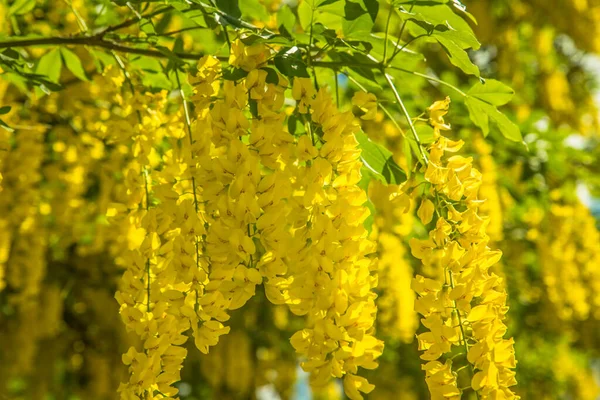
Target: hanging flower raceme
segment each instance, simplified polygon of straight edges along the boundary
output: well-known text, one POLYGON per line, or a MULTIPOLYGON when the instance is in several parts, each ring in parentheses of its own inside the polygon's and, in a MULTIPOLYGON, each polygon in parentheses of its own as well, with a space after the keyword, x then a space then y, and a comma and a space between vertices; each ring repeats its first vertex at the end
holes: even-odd
MULTIPOLYGON (((169 138, 181 136, 182 126, 178 129, 168 128, 171 118, 163 112, 167 93, 151 94, 124 92, 116 96, 115 100, 122 110, 122 120, 114 124, 110 140, 128 146, 132 157, 125 167, 120 199, 108 211, 109 220, 126 236, 123 245, 115 247, 117 262, 125 268, 116 297, 119 303, 121 317, 128 331, 135 333, 139 339, 139 344, 130 348, 123 356, 123 363, 129 366, 130 376, 128 382, 120 384, 119 391, 122 399, 154 398, 154 393, 162 393, 161 397, 177 395, 178 390, 171 385, 180 379, 179 372, 187 351, 181 346, 188 338, 182 333, 189 329, 189 321, 179 318, 184 289, 173 278, 174 272, 169 261, 172 257, 172 244, 170 240, 171 217, 168 209, 155 208, 153 193, 154 170, 161 164, 156 149, 160 143, 169 138)), ((108 70, 107 74, 116 74, 115 83, 119 82, 118 72, 108 70)))
MULTIPOLYGON (((374 243, 368 239, 363 223, 369 212, 364 206, 366 195, 357 185, 360 179, 360 153, 354 133, 359 130, 350 113, 340 113, 326 90, 320 89, 313 99, 304 90, 297 99, 303 105, 297 111, 305 118, 308 135, 303 138, 303 159, 308 167, 301 168, 295 185, 298 195, 292 215, 303 216, 304 220, 295 233, 294 240, 298 249, 298 261, 289 264, 290 275, 294 278, 288 288, 289 302, 294 313, 308 316, 309 327, 295 334, 291 341, 297 352, 308 359, 303 364, 304 369, 312 372, 313 382, 323 384, 332 376, 341 377, 345 375, 344 386, 347 394, 353 399, 361 398, 360 392, 369 393, 374 387, 356 374, 358 367, 373 368, 377 365, 374 360, 382 353, 383 343, 373 336, 373 327, 376 309, 372 289, 376 284, 376 260, 370 257, 376 250, 374 243)), ((300 77, 294 87, 308 87, 309 81, 300 77)))
POLYGON ((130 349, 123 357, 131 372, 130 380, 119 388, 123 399, 173 397, 178 391, 171 385, 177 381, 186 352, 182 346, 190 334, 201 353, 208 353, 231 328, 226 325, 231 311, 241 308, 255 295, 256 286, 263 283, 268 300, 276 304, 287 305, 296 315, 306 315, 306 328, 296 333, 291 340, 315 386, 325 386, 332 377, 343 378, 346 392, 353 400, 374 389, 358 372, 359 367, 374 368, 384 344, 374 337, 376 268, 375 243, 369 241, 363 223, 368 215, 365 192, 356 185, 360 179, 360 153, 354 134, 359 128, 351 114, 339 112, 326 90, 316 91, 308 78, 294 78, 292 95, 298 102, 293 114, 304 123, 305 131, 295 136, 288 132, 284 104, 288 80, 263 68, 271 50, 263 45, 247 46, 240 40, 233 42, 230 64, 247 72, 245 78, 225 80, 219 60, 204 56, 189 80, 195 90, 191 98, 194 106, 191 120, 176 123, 177 129, 153 126, 141 101, 129 110, 142 118, 127 138, 135 155, 125 175, 123 205, 116 206, 110 217, 132 237, 130 245, 120 258, 126 268, 117 297, 121 306, 121 315, 128 329, 137 333, 143 343, 130 349))
POLYGON ((595 319, 600 319, 600 300, 597 294, 600 289, 600 273, 597 266, 600 259, 600 233, 597 228, 595 220, 587 207, 579 203, 571 204, 562 199, 559 192, 555 191, 552 195, 555 201, 551 204, 547 221, 548 227, 540 226, 543 234, 531 236, 536 238, 540 260, 542 267, 541 272, 548 298, 558 317, 564 321, 585 320, 591 317, 595 319))
POLYGON ((396 198, 390 201, 390 195, 395 195, 398 189, 396 185, 384 185, 379 182, 372 182, 369 188, 369 198, 373 203, 377 212, 370 237, 375 239, 378 245, 379 265, 378 271, 379 277, 378 291, 381 291, 376 301, 378 309, 377 321, 378 329, 389 338, 400 340, 407 343, 412 342, 419 323, 414 308, 415 294, 410 285, 414 272, 410 260, 409 250, 406 241, 413 229, 415 220, 413 216, 405 212, 403 204, 397 204, 396 198))
MULTIPOLYGON (((24 125, 25 129, 10 131, 2 129, 0 133, 0 292, 4 309, 11 312, 0 312, 0 338, 3 346, 0 350, 6 359, 11 359, 11 363, 0 369, 0 390, 6 390, 4 383, 35 371, 35 357, 42 340, 51 328, 48 324, 57 324, 50 303, 47 309, 43 309, 40 305, 47 293, 44 283, 47 267, 48 234, 43 222, 42 163, 44 159, 45 148, 44 143, 48 134, 47 127, 35 120, 21 120, 16 112, 2 116, 12 124, 24 125)), ((4 97, 4 83, 0 81, 0 99, 5 105, 11 100, 8 96, 4 97)))
MULTIPOLYGON (((490 272, 490 268, 500 260, 501 253, 488 248, 489 236, 485 233, 488 221, 479 215, 479 204, 478 191, 481 184, 481 175, 472 165, 472 159, 456 155, 444 159, 445 152, 456 153, 462 146, 462 141, 452 141, 443 136, 438 136, 436 141, 430 145, 428 162, 426 166, 423 185, 427 185, 418 213, 423 224, 431 227, 428 239, 411 239, 410 245, 413 255, 422 261, 424 271, 432 271, 432 279, 418 275, 413 282, 413 288, 419 296, 415 304, 416 311, 423 316, 422 322, 427 331, 418 335, 419 347, 424 353, 420 357, 428 362, 423 367, 431 394, 434 399, 460 398, 461 394, 457 381, 463 379, 464 372, 473 371, 469 387, 483 399, 513 399, 518 398, 509 387, 516 384, 513 370, 516 364, 512 339, 504 339, 506 327, 503 321, 507 311, 506 294, 500 277, 490 272), (456 369, 459 358, 454 349, 463 351, 471 367, 456 369)), ((449 104, 447 99, 443 104, 439 101, 430 108, 433 126, 443 131, 447 126, 442 117, 449 104)), ((413 196, 420 189, 407 184, 402 190, 413 196)))

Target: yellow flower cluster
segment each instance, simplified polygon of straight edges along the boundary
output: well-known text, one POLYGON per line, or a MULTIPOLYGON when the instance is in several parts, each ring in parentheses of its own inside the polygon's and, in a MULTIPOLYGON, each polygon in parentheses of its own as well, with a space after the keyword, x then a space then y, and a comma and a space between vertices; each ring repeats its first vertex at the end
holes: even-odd
POLYGON ((352 99, 352 104, 360 109, 363 114, 359 117, 364 120, 371 120, 375 118, 377 113, 377 99, 375 95, 371 93, 363 92, 356 92, 352 99))
POLYGON ((291 89, 298 106, 292 112, 304 122, 304 133, 295 136, 286 131, 286 113, 283 108, 288 81, 276 72, 274 83, 267 69, 260 69, 270 50, 262 45, 246 46, 239 40, 232 44, 231 64, 248 72, 246 77, 235 81, 224 79, 219 60, 204 56, 190 80, 193 87, 193 122, 186 118, 187 129, 163 113, 164 95, 136 94, 117 99, 125 111, 119 126, 109 131, 112 141, 129 143, 133 157, 124 170, 122 200, 107 212, 112 224, 129 238, 126 246, 114 244, 120 265, 126 268, 117 293, 121 316, 128 330, 136 333, 142 341, 123 356, 124 363, 129 365, 130 379, 119 388, 122 399, 170 398, 178 394, 172 383, 179 381, 188 331, 194 336, 195 345, 203 354, 231 329, 224 325, 233 310, 243 307, 263 281, 267 298, 275 304, 287 305, 294 314, 306 316, 307 326, 290 339, 316 386, 325 386, 332 377, 344 378, 345 391, 353 399, 362 399, 360 392, 369 393, 374 387, 358 375, 358 368, 375 368, 384 344, 374 337, 376 269, 375 244, 368 239, 363 223, 370 212, 365 208, 366 194, 357 185, 360 179, 360 153, 354 134, 359 128, 351 114, 339 112, 326 90, 316 91, 308 78, 295 78, 291 89))
MULTIPOLYGON (((454 357, 446 357, 445 362, 439 361, 444 355, 450 355, 455 347, 462 347, 473 370, 470 386, 482 399, 513 399, 518 398, 509 387, 516 384, 514 368, 516 364, 512 339, 503 339, 506 327, 503 321, 507 311, 506 294, 500 278, 488 270, 502 257, 500 251, 493 251, 487 246, 489 239, 486 233, 488 221, 479 215, 479 204, 478 191, 481 184, 481 175, 472 165, 472 159, 456 155, 443 159, 445 152, 455 153, 463 146, 463 141, 452 141, 443 136, 437 136, 437 140, 429 146, 429 158, 425 171, 423 184, 430 188, 424 196, 417 214, 425 225, 433 225, 428 238, 423 240, 413 238, 410 242, 412 254, 423 262, 424 269, 438 272, 438 279, 432 279, 417 275, 412 285, 419 296, 415 304, 416 311, 423 316, 422 322, 427 331, 418 335, 419 347, 423 352, 421 358, 428 362, 422 367, 426 372, 426 380, 433 399, 458 399, 461 395, 453 363, 454 357)), ((442 117, 447 109, 449 100, 437 102, 430 108, 432 125, 437 132, 447 129, 442 117)), ((419 189, 408 182, 404 188, 405 196, 414 195, 419 189)))
MULTIPOLYGON (((108 99, 111 86, 102 86, 102 77, 98 77, 94 85, 87 83, 70 86, 60 93, 27 100, 29 107, 23 108, 23 95, 6 80, 0 80, 0 104, 12 106, 11 113, 1 116, 15 131, 0 129, 0 255, 0 294, 3 311, 0 315, 0 353, 12 362, 0 364, 0 391, 16 398, 44 398, 51 388, 59 358, 67 363, 70 371, 78 372, 88 368, 98 335, 107 334, 115 339, 105 340, 95 358, 96 363, 107 365, 111 372, 100 378, 112 397, 121 370, 114 354, 105 350, 116 343, 127 343, 126 337, 120 337, 120 322, 109 314, 116 308, 111 294, 115 264, 98 253, 105 252, 110 240, 106 240, 106 225, 97 222, 112 194, 115 171, 121 171, 123 153, 116 147, 111 157, 107 157, 102 137, 96 136, 110 115, 108 99), (78 328, 83 325, 89 330, 83 338, 88 346, 85 361, 81 354, 85 349, 78 328), (82 298, 92 293, 86 300, 99 309, 85 310, 82 298), (92 263, 79 257, 90 250, 95 251, 92 263), (15 381, 26 382, 25 389, 13 389, 15 381), (90 98, 104 106, 95 107, 90 98), (106 287, 98 291, 100 280, 106 287)), ((98 380, 101 370, 90 369, 85 372, 91 381, 98 380)), ((89 391, 85 396, 93 399, 98 392, 89 391)))
POLYGON ((410 255, 406 241, 414 227, 414 216, 405 213, 402 206, 397 206, 396 201, 388 199, 399 189, 396 185, 384 185, 379 182, 372 182, 369 189, 369 196, 375 206, 377 212, 371 237, 376 239, 378 244, 379 264, 379 281, 378 290, 381 292, 376 301, 378 309, 377 324, 382 333, 388 337, 408 343, 412 342, 419 323, 417 316, 414 310, 415 294, 410 285, 414 273, 410 260, 410 255))
POLYGON ((479 191, 479 198, 484 201, 479 208, 481 215, 488 218, 488 223, 486 232, 492 241, 496 242, 503 239, 503 211, 502 207, 501 196, 497 182, 498 178, 496 163, 492 155, 492 146, 488 143, 480 136, 475 136, 473 143, 474 149, 479 156, 478 163, 482 177, 482 182, 479 191))
POLYGON ((600 299, 597 295, 600 291, 600 272, 598 268, 600 264, 600 235, 596 227, 596 223, 588 208, 579 203, 571 204, 564 204, 557 201, 551 205, 547 220, 542 222, 545 226, 539 226, 544 233, 537 236, 537 245, 540 258, 542 276, 547 293, 547 297, 555 310, 558 317, 563 320, 584 320, 591 317, 600 319, 600 299))
MULTIPOLYGON (((18 101, 12 91, 8 91, 8 81, 0 81, 0 103, 12 106, 12 110, 3 116, 3 120, 15 127, 14 131, 0 129, 0 298, 3 310, 0 314, 0 341, 3 358, 12 362, 0 364, 0 389, 5 393, 12 380, 17 380, 48 367, 51 363, 42 364, 39 355, 41 342, 53 340, 59 332, 64 310, 61 289, 53 280, 46 280, 50 262, 48 255, 50 242, 53 238, 45 221, 49 211, 47 188, 43 184, 44 179, 51 173, 50 166, 45 165, 47 147, 46 143, 51 133, 48 126, 38 120, 39 115, 33 114, 28 118, 18 113, 18 101)), ((44 386, 31 383, 31 393, 37 393, 44 386)))
POLYGON ((0 195, 0 291, 7 285, 11 290, 10 303, 25 305, 30 301, 34 302, 41 289, 41 284, 45 274, 46 265, 45 252, 47 242, 40 216, 40 194, 39 183, 42 178, 40 167, 43 157, 46 130, 40 125, 31 120, 31 127, 20 131, 18 135, 4 130, 0 134, 0 169, 2 192, 12 195, 0 195))
POLYGON ((235 393, 240 396, 248 396, 251 391, 254 387, 254 359, 251 349, 252 343, 246 334, 241 331, 235 331, 228 335, 223 337, 220 341, 219 345, 212 349, 209 354, 203 355, 201 363, 202 374, 216 391, 215 396, 226 396, 225 392, 235 393), (223 388, 222 393, 219 388, 223 388))
POLYGON ((560 343, 555 349, 555 358, 552 363, 552 367, 556 372, 557 377, 566 384, 573 388, 572 390, 576 399, 585 400, 592 400, 596 399, 600 393, 600 389, 594 376, 584 361, 578 357, 578 353, 564 343, 560 343))
POLYGON ((357 185, 360 179, 360 154, 354 134, 359 129, 349 113, 340 113, 327 92, 321 90, 313 97, 309 88, 310 80, 301 78, 294 80, 293 95, 300 104, 299 113, 305 118, 308 134, 298 139, 299 160, 307 166, 297 170, 296 195, 291 214, 301 221, 294 237, 294 245, 298 252, 297 259, 289 265, 290 277, 285 285, 292 312, 302 315, 308 314, 309 327, 292 336, 292 344, 297 352, 308 359, 303 365, 304 369, 312 372, 313 384, 325 384, 330 376, 341 377, 345 375, 344 388, 350 399, 361 399, 359 391, 367 393, 374 388, 365 379, 356 375, 358 367, 376 368, 375 359, 382 353, 383 343, 373 336, 373 326, 376 312, 374 288, 378 279, 372 274, 376 269, 376 260, 367 256, 376 252, 375 244, 368 239, 363 223, 370 212, 363 206, 367 195, 357 185))
MULTIPOLYGON (((124 119, 117 119, 108 132, 110 140, 116 143, 126 143, 131 149, 132 158, 125 167, 123 173, 122 202, 113 204, 107 214, 114 225, 126 232, 129 239, 125 246, 115 246, 119 264, 125 268, 116 297, 120 305, 121 317, 128 331, 135 332, 141 342, 141 350, 131 347, 123 356, 123 362, 130 367, 130 380, 119 387, 122 399, 153 398, 156 391, 162 393, 159 398, 176 395, 177 390, 171 385, 180 379, 179 371, 187 352, 182 346, 188 338, 182 333, 189 329, 189 320, 180 318, 186 294, 177 278, 179 273, 173 260, 176 238, 184 235, 175 224, 183 222, 185 210, 167 207, 153 208, 153 194, 162 201, 160 185, 153 189, 153 174, 158 181, 162 176, 154 168, 161 166, 161 174, 168 171, 168 153, 162 166, 155 147, 165 140, 176 140, 183 137, 182 124, 172 124, 171 118, 163 113, 166 92, 154 95, 134 92, 116 96, 115 101, 122 109, 124 119)), ((124 77, 114 70, 113 80, 116 85, 122 84, 124 77)))

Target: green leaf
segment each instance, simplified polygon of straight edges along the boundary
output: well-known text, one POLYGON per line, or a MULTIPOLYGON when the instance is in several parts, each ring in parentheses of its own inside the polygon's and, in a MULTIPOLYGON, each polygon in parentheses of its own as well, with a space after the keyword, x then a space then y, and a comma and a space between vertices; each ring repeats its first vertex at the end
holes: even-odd
POLYGON ((480 82, 480 81, 470 88, 467 94, 471 96, 493 105, 500 106, 508 103, 514 95, 514 90, 508 86, 501 82, 493 79, 486 79, 484 83, 480 82))
POLYGON ((35 90, 37 96, 41 97, 43 93, 48 94, 52 91, 60 90, 59 82, 62 65, 62 61, 59 49, 54 49, 42 56, 38 62, 35 72, 35 75, 31 75, 27 76, 30 82, 39 86, 35 90))
POLYGON ((341 2, 341 0, 305 0, 306 3, 312 8, 316 9, 320 7, 326 6, 334 3, 341 2))
POLYGON ((487 136, 489 133, 489 118, 485 110, 480 105, 481 102, 477 101, 477 99, 469 97, 465 97, 465 104, 468 110, 471 121, 477 126, 482 129, 484 136, 487 136))
POLYGON ((152 20, 144 18, 143 18, 139 21, 138 25, 141 31, 145 33, 147 35, 153 35, 157 33, 155 30, 154 24, 153 24, 152 20))
POLYGON ((433 36, 437 38, 437 37, 442 36, 450 40, 451 40, 463 49, 467 49, 471 48, 477 51, 481 46, 481 45, 474 35, 468 32, 454 30, 451 26, 449 29, 437 29, 437 31, 433 33, 433 36))
POLYGON ((443 36, 435 36, 439 43, 443 46, 447 53, 449 57, 451 63, 461 69, 465 73, 474 75, 478 77, 480 76, 480 72, 478 67, 472 63, 466 51, 453 41, 443 36))
POLYGON ((267 72, 266 83, 275 84, 279 84, 279 77, 275 69, 271 68, 265 68, 261 68, 261 69, 267 72))
MULTIPOLYGON (((171 22, 173 18, 173 13, 166 13, 162 15, 160 15, 158 20, 155 24, 155 28, 156 32, 162 34, 166 32, 166 30, 171 22)), ((184 20, 186 19, 185 14, 181 14, 184 15, 184 20)))
MULTIPOLYGON (((420 35, 432 35, 436 30, 440 31, 449 29, 447 25, 443 25, 439 24, 435 25, 431 23, 418 14, 415 14, 415 17, 409 18, 407 20, 419 26, 424 32, 417 34, 420 35)), ((415 33, 419 32, 415 30, 415 33)))
POLYGON ((242 17, 249 20, 268 21, 269 19, 269 14, 264 5, 260 1, 256 0, 244 0, 240 2, 239 7, 242 17))
POLYGON ((293 42, 289 39, 282 35, 276 34, 270 34, 262 35, 250 34, 240 39, 245 45, 249 46, 255 43, 266 43, 279 45, 286 46, 292 46, 293 42))
POLYGON ((478 24, 476 19, 472 14, 467 11, 467 7, 459 0, 453 0, 452 5, 454 10, 460 14, 462 13, 476 25, 478 24))
POLYGON ((475 124, 482 129, 484 136, 489 135, 489 121, 491 120, 496 126, 505 138, 517 142, 522 142, 522 136, 518 126, 511 121, 493 105, 474 97, 466 97, 465 104, 469 110, 470 118, 475 124))
POLYGON ((35 0, 16 0, 10 7, 8 11, 8 16, 17 15, 22 15, 27 13, 34 9, 36 2, 35 0))
MULTIPOLYGON (((242 15, 238 1, 239 0, 216 0, 216 5, 218 9, 222 11, 226 14, 237 19, 239 19, 242 15)), ((243 0, 244 2, 247 0, 243 0)))
POLYGON ((277 14, 277 22, 280 31, 286 30, 283 32, 288 34, 293 36, 294 31, 294 27, 296 22, 296 18, 289 5, 283 4, 279 10, 277 14))
POLYGON ((376 0, 348 0, 344 1, 336 0, 309 0, 301 3, 297 10, 301 25, 305 31, 308 31, 312 22, 314 28, 317 23, 322 24, 325 28, 334 30, 335 31, 342 30, 346 38, 358 38, 371 33, 378 11, 379 5, 376 0))
MULTIPOLYGON (((1 119, 0 120, 0 127, 1 127, 10 132, 12 132, 15 130, 13 129, 1 119)), ((4 107, 0 107, 0 115, 4 115, 11 111, 11 107, 9 106, 2 106, 4 107)))
POLYGON ((237 81, 244 78, 248 75, 248 72, 242 69, 231 68, 233 69, 228 69, 224 70, 222 75, 225 80, 237 81))
POLYGON ((16 50, 9 48, 7 49, 6 49, 0 53, 2 56, 7 57, 13 60, 19 60, 19 54, 16 50))
POLYGON ((355 135, 361 150, 361 160, 363 164, 373 175, 375 179, 387 184, 400 184, 406 180, 406 174, 396 163, 393 159, 393 154, 386 148, 370 140, 366 134, 361 131, 355 135))
POLYGON ((42 56, 39 61, 35 71, 37 74, 46 76, 50 81, 57 83, 59 81, 62 64, 60 53, 59 49, 54 49, 42 56))
POLYGON ((78 56, 67 48, 63 47, 60 50, 64 64, 77 78, 83 81, 89 81, 81 62, 78 56))
POLYGON ((373 22, 375 22, 376 21, 379 10, 379 1, 375 0, 357 0, 357 2, 361 4, 366 10, 370 17, 373 22))
POLYGON ((313 10, 310 5, 308 1, 304 1, 298 6, 297 11, 298 16, 300 24, 303 30, 306 32, 312 21, 311 17, 313 13, 313 10))
POLYGON ((488 114, 490 119, 494 122, 504 137, 512 141, 519 142, 523 141, 521 133, 519 127, 511 121, 508 117, 493 106, 487 104, 483 107, 488 114))
POLYGON ((106 66, 111 65, 115 65, 116 61, 109 53, 103 51, 95 50, 89 47, 88 51, 94 58, 95 66, 98 72, 102 71, 106 66))
MULTIPOLYGON (((434 129, 428 124, 418 123, 420 124, 416 124, 415 129, 419 138, 419 139, 422 144, 426 144, 433 143, 435 140, 434 129)), ((409 136, 413 141, 412 136, 409 136)))
POLYGON ((342 28, 345 38, 360 38, 361 36, 370 34, 374 24, 372 22, 366 13, 356 18, 352 19, 343 18, 342 23, 342 28))
POLYGON ((306 134, 306 131, 305 126, 297 115, 293 114, 288 118, 287 124, 288 130, 292 135, 297 136, 301 136, 302 134, 306 134))
POLYGON ((474 124, 481 128, 484 136, 488 135, 490 130, 489 126, 490 119, 500 131, 505 138, 514 141, 522 141, 521 133, 518 126, 512 122, 509 118, 497 109, 497 106, 504 105, 510 101, 514 93, 512 89, 503 83, 489 78, 485 83, 478 82, 469 89, 466 96, 465 101, 470 117, 474 124))
POLYGON ((343 16, 342 27, 344 34, 347 38, 359 38, 362 36, 370 34, 374 25, 377 14, 378 13, 379 5, 377 1, 369 0, 355 0, 357 1, 346 0, 344 7, 344 14, 343 16))
POLYGON ((284 75, 288 77, 309 77, 307 70, 306 64, 304 63, 300 49, 294 46, 295 47, 287 47, 280 50, 274 58, 274 63, 278 70, 284 75))
POLYGON ((164 33, 168 27, 171 19, 174 15, 176 15, 181 18, 185 21, 189 21, 190 25, 202 27, 207 27, 214 30, 218 25, 212 15, 208 13, 206 9, 202 8, 197 10, 191 9, 184 9, 183 11, 176 13, 166 13, 164 17, 156 25, 156 30, 159 32, 164 33), (164 19, 166 21, 163 23, 164 19))
MULTIPOLYGON (((312 28, 313 32, 319 23, 325 28, 335 31, 344 30, 343 25, 348 23, 346 15, 346 4, 351 1, 329 0, 311 0, 303 1, 299 6, 297 10, 300 23, 304 31, 309 32, 312 28)), ((352 20, 359 17, 358 11, 354 1, 350 6, 351 10, 356 10, 352 20)), ((356 26, 351 22, 346 29, 359 29, 360 23, 356 26)), ((360 16, 366 12, 359 4, 358 7, 361 11, 360 16)))
POLYGON ((410 11, 400 8, 400 16, 406 21, 412 22, 409 26, 409 30, 414 37, 421 36, 430 36, 436 40, 442 45, 449 57, 452 64, 458 67, 466 73, 479 76, 479 70, 477 66, 472 63, 465 49, 479 49, 480 45, 468 24, 460 17, 455 14, 449 7, 442 5, 443 6, 420 7, 413 7, 410 11))
MULTIPOLYGON (((474 35, 473 31, 468 23, 460 16, 456 14, 452 8, 445 4, 437 4, 430 2, 430 4, 424 4, 416 1, 416 5, 412 6, 411 13, 415 14, 419 14, 427 21, 434 25, 446 25, 457 31, 469 33, 470 35, 474 35)), ((403 7, 406 9, 411 9, 411 2, 407 2, 403 7)), ((410 32, 411 27, 408 27, 410 32)))
POLYGON ((417 5, 426 6, 432 6, 446 3, 450 0, 394 0, 391 2, 392 6, 396 7, 403 6, 419 6, 417 5))

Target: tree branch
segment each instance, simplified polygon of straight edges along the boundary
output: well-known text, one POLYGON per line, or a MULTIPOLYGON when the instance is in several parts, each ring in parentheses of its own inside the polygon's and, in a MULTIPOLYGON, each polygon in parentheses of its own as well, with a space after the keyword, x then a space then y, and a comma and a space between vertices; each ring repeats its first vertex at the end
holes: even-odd
MULTIPOLYGON (((125 46, 102 38, 96 35, 94 36, 66 37, 55 37, 32 39, 17 40, 4 42, 0 42, 0 49, 5 48, 37 46, 56 45, 82 45, 94 47, 98 47, 119 52, 142 55, 160 58, 168 58, 168 55, 160 51, 150 49, 125 46)), ((182 59, 189 60, 198 60, 205 54, 199 53, 182 53, 174 52, 173 54, 182 59)), ((218 59, 226 61, 229 57, 219 56, 218 59)))

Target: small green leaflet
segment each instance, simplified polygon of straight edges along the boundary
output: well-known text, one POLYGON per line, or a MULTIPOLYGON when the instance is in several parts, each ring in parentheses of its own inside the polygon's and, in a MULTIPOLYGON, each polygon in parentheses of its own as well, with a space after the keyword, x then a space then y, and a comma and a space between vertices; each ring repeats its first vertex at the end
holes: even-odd
POLYGON ((301 2, 297 10, 300 23, 304 30, 308 30, 311 24, 315 24, 319 23, 327 28, 335 31, 342 30, 346 38, 360 38, 364 35, 370 35, 375 22, 379 8, 379 3, 375 0, 309 0, 301 2))
POLYGON ((236 19, 242 17, 242 12, 240 9, 239 2, 236 0, 216 0, 216 4, 217 8, 226 14, 236 19))
MULTIPOLYGON (((0 108, 0 115, 4 115, 11 111, 11 107, 9 106, 3 106, 1 107, 0 108)), ((0 120, 0 127, 1 127, 10 132, 11 132, 15 131, 7 125, 1 118, 0 120)))
POLYGON ((355 135, 361 150, 361 160, 365 168, 368 169, 374 178, 386 184, 400 184, 406 180, 406 174, 396 163, 393 159, 393 154, 386 148, 370 140, 366 134, 361 131, 355 135))
POLYGON ((460 47, 456 42, 444 36, 439 35, 435 35, 435 37, 438 41, 444 48, 448 56, 451 63, 462 70, 464 72, 479 77, 480 73, 479 69, 470 59, 467 52, 460 47))
POLYGON ((50 81, 57 83, 59 81, 62 64, 60 53, 60 49, 53 49, 40 58, 35 73, 46 76, 50 81))
POLYGON ((486 137, 489 133, 489 121, 491 120, 498 128, 504 137, 510 140, 518 142, 522 142, 522 136, 518 126, 496 108, 509 102, 513 96, 514 92, 511 88, 496 80, 490 79, 484 82, 486 83, 477 82, 467 93, 465 101, 471 120, 480 128, 486 137))
POLYGON ((484 83, 478 82, 472 87, 471 87, 467 93, 471 96, 496 106, 500 106, 509 103, 514 94, 514 90, 508 86, 501 82, 493 79, 486 79, 484 83))
POLYGON ((342 24, 344 35, 349 38, 360 38, 364 35, 369 35, 371 32, 377 16, 379 5, 377 1, 371 0, 358 0, 354 1, 344 1, 344 17, 342 24))
POLYGON ((269 14, 263 4, 257 0, 244 0, 239 3, 239 7, 241 11, 241 16, 251 21, 254 20, 267 21, 269 18, 269 14))
MULTIPOLYGON (((45 78, 50 83, 57 83, 59 82, 62 65, 61 53, 59 49, 53 49, 40 58, 35 70, 35 73, 45 78)), ((42 84, 34 89, 38 97, 39 96, 43 96, 43 92, 49 95, 50 91, 46 84, 42 84)))
POLYGON ((300 49, 295 46, 293 48, 285 47, 280 50, 274 58, 274 63, 278 70, 284 75, 288 77, 309 77, 300 49))
POLYGON ((421 36, 429 36, 437 41, 441 44, 448 55, 451 63, 461 69, 464 73, 480 76, 479 68, 471 61, 466 50, 471 48, 476 50, 480 48, 480 44, 477 40, 468 24, 459 16, 454 13, 451 8, 445 5, 440 6, 418 7, 413 7, 408 11, 400 6, 400 17, 413 23, 409 25, 409 30, 414 37, 421 36))
POLYGON ((83 81, 87 81, 89 80, 87 76, 80 60, 78 56, 67 48, 63 47, 60 50, 65 66, 79 79, 83 81))
POLYGON ((277 21, 280 31, 284 29, 286 34, 293 35, 294 31, 294 27, 296 22, 296 18, 294 14, 290 8, 287 4, 282 4, 282 5, 277 14, 277 21))
POLYGON ((446 4, 436 4, 429 1, 415 4, 413 7, 411 3, 401 6, 406 9, 412 9, 411 12, 413 13, 422 15, 426 20, 434 25, 442 24, 451 26, 455 30, 462 32, 469 33, 470 35, 474 35, 473 31, 468 23, 459 15, 455 12, 456 10, 446 4))

